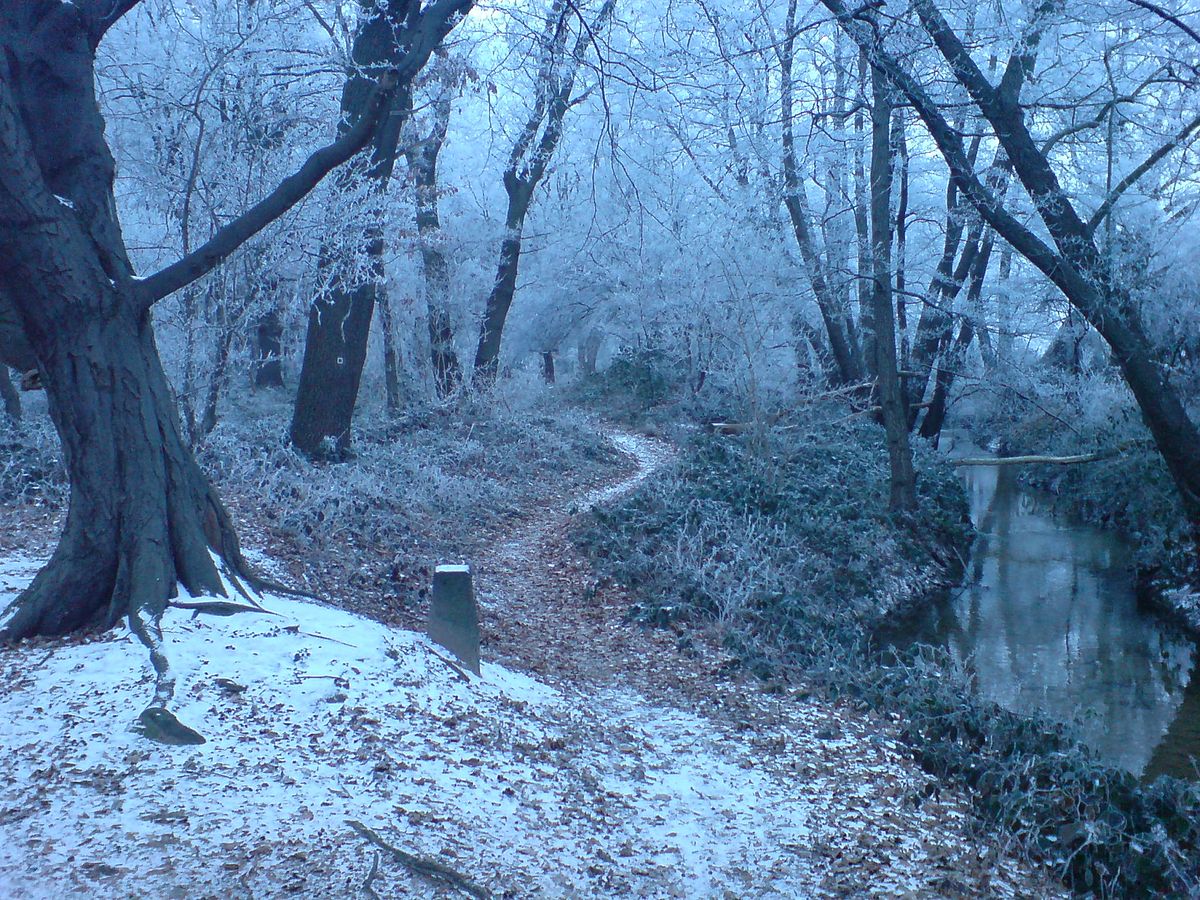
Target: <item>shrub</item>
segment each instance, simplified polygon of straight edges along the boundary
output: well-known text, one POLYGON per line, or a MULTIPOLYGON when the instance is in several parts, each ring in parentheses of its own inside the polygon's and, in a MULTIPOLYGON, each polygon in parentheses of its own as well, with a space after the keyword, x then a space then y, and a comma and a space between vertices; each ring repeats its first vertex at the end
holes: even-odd
POLYGON ((51 423, 45 416, 27 416, 22 424, 14 425, 6 417, 0 416, 0 503, 11 505, 38 502, 57 504, 65 503, 68 492, 67 475, 61 458, 60 443, 51 423))
POLYGON ((888 477, 880 429, 865 423, 830 425, 813 422, 810 431, 774 432, 765 448, 744 437, 695 436, 675 469, 613 509, 596 511, 595 520, 580 531, 576 539, 591 552, 603 574, 637 587, 643 599, 634 614, 648 621, 715 619, 723 624, 731 642, 777 659, 809 656, 836 633, 841 644, 863 641, 884 618, 912 605, 935 585, 943 582, 969 540, 965 499, 950 468, 926 456, 921 479, 922 512, 912 519, 887 513, 888 477))

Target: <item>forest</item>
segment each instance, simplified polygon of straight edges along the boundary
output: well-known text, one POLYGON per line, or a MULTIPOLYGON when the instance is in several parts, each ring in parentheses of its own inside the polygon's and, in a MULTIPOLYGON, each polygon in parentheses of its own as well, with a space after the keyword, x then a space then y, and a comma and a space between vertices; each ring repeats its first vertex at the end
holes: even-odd
POLYGON ((1200 2, 1182 0, 7 0, 0 7, 0 624, 0 895, 7 897, 1200 897, 1200 2))

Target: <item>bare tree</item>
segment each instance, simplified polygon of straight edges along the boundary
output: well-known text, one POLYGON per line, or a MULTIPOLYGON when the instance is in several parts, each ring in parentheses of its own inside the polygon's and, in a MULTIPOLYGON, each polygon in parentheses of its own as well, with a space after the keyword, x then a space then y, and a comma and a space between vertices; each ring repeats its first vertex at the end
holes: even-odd
POLYGON ((416 134, 405 151, 415 188, 416 222, 420 242, 425 288, 429 344, 436 391, 439 397, 446 397, 457 388, 463 376, 455 345, 455 333, 448 305, 450 284, 449 264, 441 247, 441 225, 438 202, 438 160, 447 136, 454 95, 468 73, 465 63, 447 57, 437 61, 429 83, 433 92, 429 130, 424 136, 416 134))
MULTIPOLYGON (((366 356, 370 327, 376 302, 384 288, 383 256, 386 243, 379 210, 361 238, 361 252, 366 261, 365 273, 358 274, 346 259, 335 259, 327 248, 322 265, 332 273, 332 285, 310 307, 308 327, 291 431, 292 443, 305 454, 320 455, 328 438, 340 454, 349 449, 351 424, 366 356)), ((371 95, 371 86, 377 72, 403 65, 405 73, 383 126, 375 134, 370 159, 358 170, 348 170, 339 178, 342 189, 348 189, 365 178, 377 203, 394 170, 405 111, 412 108, 409 100, 413 79, 473 0, 441 0, 422 12, 421 0, 359 0, 362 16, 352 49, 352 63, 342 95, 343 130, 361 117, 371 95)))
MULTIPOLYGON (((1053 242, 1049 244, 1009 212, 998 195, 973 169, 960 132, 947 121, 944 111, 924 87, 883 44, 870 24, 839 0, 821 0, 867 55, 872 65, 886 75, 915 108, 948 165, 955 184, 994 231, 1042 272, 1107 342, 1174 481, 1196 540, 1200 547, 1200 435, 1145 330, 1127 287, 1116 275, 1095 241, 1095 228, 1112 209, 1111 197, 1105 199, 1089 219, 1084 217, 1064 189, 1046 153, 1031 134, 1018 98, 1026 68, 1061 0, 1043 0, 1032 12, 1030 23, 998 85, 991 82, 932 0, 914 0, 913 9, 953 77, 988 123, 1053 242)), ((1184 138, 1177 136, 1167 143, 1176 147, 1184 138)), ((1137 166, 1130 175, 1147 169, 1137 166)))
POLYGON ((606 0, 591 23, 578 17, 578 33, 570 49, 570 23, 577 10, 569 0, 553 0, 542 38, 542 58, 535 88, 537 92, 532 109, 512 149, 503 177, 508 200, 503 237, 495 281, 487 300, 474 362, 475 377, 482 384, 493 382, 498 372, 500 350, 506 319, 514 297, 522 246, 524 224, 536 190, 560 142, 567 110, 586 99, 590 91, 573 96, 580 66, 597 33, 611 16, 616 0, 606 0))
POLYGON ((890 85, 881 73, 872 69, 871 119, 872 129, 871 162, 871 208, 872 308, 874 323, 874 348, 876 357, 877 389, 889 455, 890 475, 890 508, 895 511, 911 511, 917 507, 915 474, 909 436, 906 405, 897 365, 897 347, 892 292, 892 222, 891 205, 893 174, 893 143, 891 137, 892 106, 890 85))
POLYGON ((782 39, 776 48, 781 71, 780 104, 782 127, 782 156, 785 206, 788 212, 793 231, 828 339, 829 347, 836 366, 838 384, 854 384, 863 381, 864 374, 856 327, 843 295, 835 288, 835 277, 822 257, 814 233, 813 218, 797 163, 793 122, 793 76, 797 5, 796 0, 789 0, 782 39))

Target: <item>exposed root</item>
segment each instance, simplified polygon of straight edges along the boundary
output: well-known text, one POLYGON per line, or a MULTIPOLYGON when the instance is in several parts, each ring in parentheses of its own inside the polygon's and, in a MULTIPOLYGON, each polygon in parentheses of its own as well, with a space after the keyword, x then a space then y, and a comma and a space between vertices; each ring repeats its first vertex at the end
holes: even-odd
POLYGON ((229 616, 241 613, 257 613, 271 615, 279 615, 279 614, 258 604, 244 604, 232 601, 213 600, 185 601, 173 601, 167 605, 179 609, 192 610, 197 614, 205 614, 219 616, 229 616))
POLYGON ((490 891, 480 885, 476 884, 460 873, 437 861, 413 855, 388 843, 373 830, 356 820, 347 820, 347 824, 360 835, 420 876, 447 884, 471 896, 485 900, 492 896, 490 891))
POLYGON ((164 650, 159 617, 147 615, 143 609, 134 609, 129 616, 130 628, 148 648, 151 662, 156 674, 155 692, 152 702, 139 716, 139 731, 149 739, 162 743, 174 745, 202 744, 206 742, 204 737, 196 731, 180 722, 176 716, 167 709, 167 705, 173 698, 176 680, 164 650))

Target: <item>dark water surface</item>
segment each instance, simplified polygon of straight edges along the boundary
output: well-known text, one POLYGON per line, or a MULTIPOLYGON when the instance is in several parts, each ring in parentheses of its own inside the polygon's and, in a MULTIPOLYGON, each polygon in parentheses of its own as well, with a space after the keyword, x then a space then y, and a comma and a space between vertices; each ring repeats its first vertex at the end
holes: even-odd
MULTIPOLYGON (((1194 684, 1195 648, 1192 642, 1138 608, 1129 551, 1119 536, 1051 513, 1042 498, 1018 486, 1015 466, 961 466, 978 535, 962 588, 907 630, 903 639, 943 645, 972 672, 981 695, 1019 713, 1039 712, 1058 722, 1076 723, 1078 736, 1109 762, 1146 777, 1164 773, 1195 779, 1191 756, 1200 757, 1200 684, 1194 684)), ((959 434, 947 431, 942 444, 952 458, 989 455, 959 434)))

